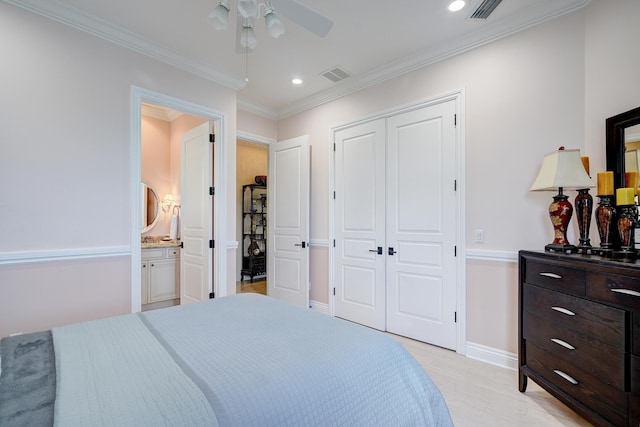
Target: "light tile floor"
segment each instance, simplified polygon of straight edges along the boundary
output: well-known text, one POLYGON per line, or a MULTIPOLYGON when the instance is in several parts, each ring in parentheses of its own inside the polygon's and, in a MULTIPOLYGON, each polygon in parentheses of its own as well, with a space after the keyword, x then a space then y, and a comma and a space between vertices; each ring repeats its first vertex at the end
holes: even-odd
POLYGON ((592 425, 529 379, 526 393, 518 392, 518 376, 516 371, 499 367, 462 356, 452 351, 394 335, 389 334, 403 345, 416 359, 439 387, 449 408, 455 426, 460 427, 472 426, 476 427, 487 426, 542 426, 546 427, 561 426, 590 426, 592 425))

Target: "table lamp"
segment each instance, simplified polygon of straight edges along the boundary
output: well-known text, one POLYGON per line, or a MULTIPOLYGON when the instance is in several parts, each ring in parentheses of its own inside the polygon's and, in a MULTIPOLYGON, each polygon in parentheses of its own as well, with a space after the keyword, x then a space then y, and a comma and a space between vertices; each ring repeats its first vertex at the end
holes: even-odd
POLYGON ((573 208, 567 196, 563 194, 563 189, 577 189, 594 188, 593 182, 586 171, 581 159, 580 152, 577 148, 568 150, 561 147, 556 151, 546 154, 537 176, 529 191, 558 191, 558 194, 553 197, 553 201, 549 207, 549 214, 554 230, 554 238, 553 242, 545 246, 545 251, 572 253, 577 251, 577 247, 569 243, 566 235, 569 222, 573 213, 573 208))

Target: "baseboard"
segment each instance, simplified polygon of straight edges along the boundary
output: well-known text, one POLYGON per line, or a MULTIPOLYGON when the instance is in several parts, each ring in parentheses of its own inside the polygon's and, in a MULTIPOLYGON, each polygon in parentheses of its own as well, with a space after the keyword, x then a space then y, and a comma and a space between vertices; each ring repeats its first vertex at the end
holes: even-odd
POLYGON ((501 367, 514 370, 517 370, 518 366, 518 358, 516 354, 470 342, 466 342, 466 356, 470 358, 501 367))
POLYGON ((325 314, 329 314, 329 308, 328 304, 315 301, 311 300, 310 303, 310 307, 311 309, 325 314))

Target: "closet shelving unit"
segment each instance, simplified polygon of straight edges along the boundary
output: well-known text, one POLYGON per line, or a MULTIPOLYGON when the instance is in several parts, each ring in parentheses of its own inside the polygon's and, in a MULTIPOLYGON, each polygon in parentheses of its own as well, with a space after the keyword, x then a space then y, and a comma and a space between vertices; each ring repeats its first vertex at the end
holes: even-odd
POLYGON ((266 277, 267 223, 267 187, 263 185, 253 184, 248 184, 242 186, 242 207, 243 211, 241 220, 243 229, 242 252, 243 256, 241 274, 241 279, 244 280, 245 276, 249 278, 252 283, 256 277, 266 277))

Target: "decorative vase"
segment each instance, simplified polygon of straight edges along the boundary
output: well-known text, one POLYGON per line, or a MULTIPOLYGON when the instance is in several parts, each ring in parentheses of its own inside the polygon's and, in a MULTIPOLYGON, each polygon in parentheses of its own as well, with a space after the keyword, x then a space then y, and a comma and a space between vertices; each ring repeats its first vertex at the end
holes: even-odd
POLYGON ((589 233, 591 221, 591 217, 593 208, 593 198, 589 193, 589 189, 579 189, 576 197, 574 201, 580 236, 579 240, 578 249, 578 253, 588 254, 592 254, 592 246, 590 243, 589 233))
POLYGON ((620 239, 620 249, 619 253, 626 257, 629 257, 635 254, 634 231, 636 221, 636 217, 634 215, 634 205, 623 205, 618 207, 619 212, 618 216, 617 225, 618 234, 620 239))
POLYGON ((610 256, 612 253, 614 248, 613 241, 613 233, 615 221, 616 210, 612 203, 613 199, 613 195, 599 195, 599 203, 595 215, 597 223, 597 227, 600 238, 600 247, 598 251, 601 256, 610 256))
POLYGON ((260 249, 256 241, 252 239, 251 243, 248 248, 248 254, 251 255, 257 255, 260 253, 260 249))

